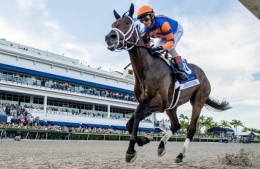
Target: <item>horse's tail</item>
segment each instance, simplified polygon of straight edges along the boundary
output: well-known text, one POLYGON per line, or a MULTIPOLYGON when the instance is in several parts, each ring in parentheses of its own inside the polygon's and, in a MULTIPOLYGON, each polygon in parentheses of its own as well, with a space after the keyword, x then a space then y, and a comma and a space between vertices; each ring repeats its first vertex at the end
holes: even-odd
POLYGON ((205 103, 205 107, 209 110, 218 111, 224 111, 229 109, 233 107, 230 107, 229 102, 222 100, 224 101, 213 100, 215 99, 209 98, 208 98, 205 103))

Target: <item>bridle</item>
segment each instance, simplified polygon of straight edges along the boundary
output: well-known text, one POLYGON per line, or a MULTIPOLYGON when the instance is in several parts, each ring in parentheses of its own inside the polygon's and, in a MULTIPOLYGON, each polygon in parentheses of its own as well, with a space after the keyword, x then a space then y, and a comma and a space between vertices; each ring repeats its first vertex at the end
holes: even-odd
MULTIPOLYGON (((134 23, 134 20, 129 16, 125 16, 128 17, 131 21, 132 23, 130 27, 126 33, 124 34, 121 30, 116 28, 112 28, 112 29, 117 35, 117 43, 114 51, 117 52, 119 52, 123 50, 130 50, 135 47, 139 47, 147 49, 149 52, 150 48, 149 46, 141 45, 137 45, 138 42, 140 38, 139 35, 138 31, 134 23), (134 42, 127 41, 132 37, 132 36, 134 32, 136 33, 137 37, 136 41, 134 42), (118 39, 120 38, 120 33, 123 37, 123 39, 122 40, 118 39), (118 47, 121 42, 122 46, 123 47, 118 48, 118 47), (126 45, 133 45, 129 47, 126 45)), ((165 56, 167 56, 168 51, 167 50, 165 56)), ((129 66, 131 64, 130 62, 129 66)))
POLYGON ((124 34, 121 30, 116 28, 112 28, 112 29, 117 35, 117 43, 115 48, 116 48, 115 52, 119 52, 123 50, 130 50, 134 47, 136 46, 138 47, 142 47, 148 49, 149 49, 149 47, 141 45, 137 45, 138 42, 140 38, 139 35, 138 31, 134 23, 134 20, 129 16, 124 16, 127 17, 131 20, 132 23, 130 27, 126 33, 124 34), (127 41, 133 36, 134 32, 136 33, 137 37, 136 41, 134 42, 127 41), (123 39, 122 40, 118 39, 120 38, 120 33, 123 37, 123 39), (121 42, 122 45, 123 46, 118 48, 118 47, 121 42), (132 46, 128 47, 128 44, 132 46))

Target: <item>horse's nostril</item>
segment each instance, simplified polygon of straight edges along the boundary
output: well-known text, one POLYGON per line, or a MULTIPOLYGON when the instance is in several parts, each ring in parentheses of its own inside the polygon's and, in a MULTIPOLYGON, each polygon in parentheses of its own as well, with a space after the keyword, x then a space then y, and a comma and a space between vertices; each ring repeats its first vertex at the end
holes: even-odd
POLYGON ((111 40, 112 39, 116 39, 117 37, 117 35, 110 35, 111 40))

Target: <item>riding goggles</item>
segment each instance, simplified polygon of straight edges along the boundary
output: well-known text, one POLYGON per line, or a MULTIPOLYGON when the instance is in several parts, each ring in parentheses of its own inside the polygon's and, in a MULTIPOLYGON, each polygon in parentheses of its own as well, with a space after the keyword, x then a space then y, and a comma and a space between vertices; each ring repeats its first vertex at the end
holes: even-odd
POLYGON ((139 20, 142 24, 144 21, 146 22, 150 20, 150 16, 148 15, 145 16, 139 19, 139 20))

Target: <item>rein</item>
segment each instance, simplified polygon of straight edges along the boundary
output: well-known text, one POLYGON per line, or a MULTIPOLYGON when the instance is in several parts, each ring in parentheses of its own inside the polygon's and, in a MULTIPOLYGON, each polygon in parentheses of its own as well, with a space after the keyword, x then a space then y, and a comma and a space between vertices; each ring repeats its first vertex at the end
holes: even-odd
POLYGON ((126 43, 134 46, 144 48, 149 50, 150 48, 150 47, 143 45, 138 45, 135 43, 134 43, 127 41, 126 43))

